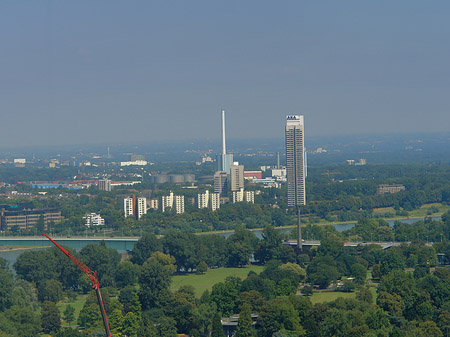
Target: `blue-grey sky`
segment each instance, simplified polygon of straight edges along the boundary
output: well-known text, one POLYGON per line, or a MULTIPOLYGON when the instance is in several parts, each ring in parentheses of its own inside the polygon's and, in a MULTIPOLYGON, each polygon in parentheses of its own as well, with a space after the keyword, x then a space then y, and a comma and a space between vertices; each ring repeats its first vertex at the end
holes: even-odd
POLYGON ((1 121, 0 144, 4 146, 123 142, 147 142, 172 139, 220 138, 220 108, 227 112, 227 134, 229 138, 283 137, 284 116, 292 113, 305 115, 306 135, 432 131, 446 131, 450 124, 450 0, 314 1, 231 1, 109 1, 0 1, 0 101, 1 121))

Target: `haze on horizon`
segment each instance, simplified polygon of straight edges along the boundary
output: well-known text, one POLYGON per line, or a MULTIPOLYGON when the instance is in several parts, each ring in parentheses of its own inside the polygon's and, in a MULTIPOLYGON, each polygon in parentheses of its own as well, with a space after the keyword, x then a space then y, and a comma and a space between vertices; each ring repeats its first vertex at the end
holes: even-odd
POLYGON ((126 1, 89 1, 63 2, 50 1, 10 1, 0 3, 0 33, 2 72, 0 82, 2 121, 0 144, 4 147, 35 145, 70 144, 220 138, 220 109, 226 109, 227 138, 282 138, 285 114, 304 114, 306 136, 399 132, 433 132, 449 130, 450 44, 449 2, 442 0, 428 2, 415 0, 383 1, 255 1, 126 1))

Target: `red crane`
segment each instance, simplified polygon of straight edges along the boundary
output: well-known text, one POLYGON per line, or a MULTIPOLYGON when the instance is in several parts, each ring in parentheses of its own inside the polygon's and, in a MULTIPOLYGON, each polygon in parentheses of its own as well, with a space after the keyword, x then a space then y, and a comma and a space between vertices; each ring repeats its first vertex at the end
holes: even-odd
POLYGON ((97 298, 101 313, 103 321, 106 334, 107 337, 112 337, 109 326, 107 316, 105 309, 104 304, 100 290, 99 281, 97 277, 97 271, 93 271, 75 257, 73 256, 66 250, 52 239, 46 234, 42 232, 42 235, 46 237, 64 253, 68 257, 87 275, 91 282, 91 286, 96 292, 97 298))

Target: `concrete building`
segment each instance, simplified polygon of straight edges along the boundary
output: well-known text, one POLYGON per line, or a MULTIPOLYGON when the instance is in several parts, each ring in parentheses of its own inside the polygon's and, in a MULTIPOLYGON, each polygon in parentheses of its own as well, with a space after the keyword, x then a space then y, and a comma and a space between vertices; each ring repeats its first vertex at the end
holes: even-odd
POLYGON ((237 191, 244 187, 244 166, 242 165, 238 165, 238 163, 234 163, 230 168, 230 187, 231 191, 237 191))
POLYGON ((211 193, 210 196, 210 207, 212 211, 214 211, 220 208, 220 194, 216 193, 211 193))
POLYGON ((305 180, 306 174, 306 166, 304 142, 304 120, 302 115, 290 115, 292 116, 287 116, 285 133, 286 141, 286 166, 287 182, 288 206, 304 206, 306 203, 305 180))
POLYGON ((102 191, 111 191, 112 187, 111 186, 111 180, 107 179, 103 179, 98 181, 98 189, 102 191))
POLYGON ((150 202, 149 203, 148 208, 151 209, 158 210, 159 208, 159 200, 157 199, 152 199, 148 201, 150 202))
POLYGON ((168 207, 172 208, 173 210, 174 206, 177 214, 181 214, 184 213, 184 196, 174 195, 172 191, 171 193, 170 191, 169 196, 162 196, 162 211, 165 212, 168 207))
POLYGON ((221 197, 225 197, 227 196, 228 184, 228 176, 226 172, 222 171, 217 171, 214 175, 214 193, 218 193, 221 197))
POLYGON ((245 189, 241 188, 237 191, 233 191, 232 194, 232 202, 235 203, 244 201, 244 190, 245 189))
POLYGON ((142 197, 138 197, 137 199, 135 195, 131 196, 133 197, 128 197, 123 199, 123 208, 124 216, 127 217, 132 216, 136 218, 136 219, 140 219, 144 214, 147 214, 147 211, 146 198, 142 197))
POLYGON ((245 191, 245 201, 250 203, 254 203, 254 198, 255 192, 253 191, 245 191))
POLYGON ((61 221, 61 212, 57 209, 33 209, 33 203, 20 203, 17 205, 0 205, 0 230, 6 230, 15 227, 23 230, 27 230, 36 226, 42 218, 45 230, 50 224, 59 224, 61 221))
POLYGON ((200 209, 204 208, 208 208, 209 204, 210 195, 209 194, 209 190, 206 190, 205 193, 199 193, 198 196, 198 208, 200 209))
POLYGON ((85 225, 88 227, 95 226, 104 225, 105 223, 104 219, 98 214, 94 213, 86 213, 83 217, 83 218, 85 221, 85 225))
POLYGON ((393 193, 397 193, 401 191, 405 190, 405 186, 400 184, 382 184, 378 186, 376 194, 378 195, 380 194, 393 193))
POLYGON ((299 249, 302 249, 301 221, 301 206, 306 205, 306 193, 305 189, 306 167, 306 154, 304 144, 304 119, 302 115, 291 115, 286 117, 285 135, 286 153, 286 164, 287 188, 288 206, 293 206, 297 207, 298 219, 297 229, 298 229, 297 245, 299 249))

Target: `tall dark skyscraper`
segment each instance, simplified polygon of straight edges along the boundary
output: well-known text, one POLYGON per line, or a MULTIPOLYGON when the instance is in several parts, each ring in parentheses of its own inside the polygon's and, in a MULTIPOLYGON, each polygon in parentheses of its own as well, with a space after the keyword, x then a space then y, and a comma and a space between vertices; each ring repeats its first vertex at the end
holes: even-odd
POLYGON ((287 185, 288 206, 296 206, 298 214, 298 247, 301 248, 300 208, 306 204, 305 182, 306 170, 306 162, 304 144, 304 120, 302 115, 291 115, 286 117, 285 140, 286 138, 286 163, 287 185))

